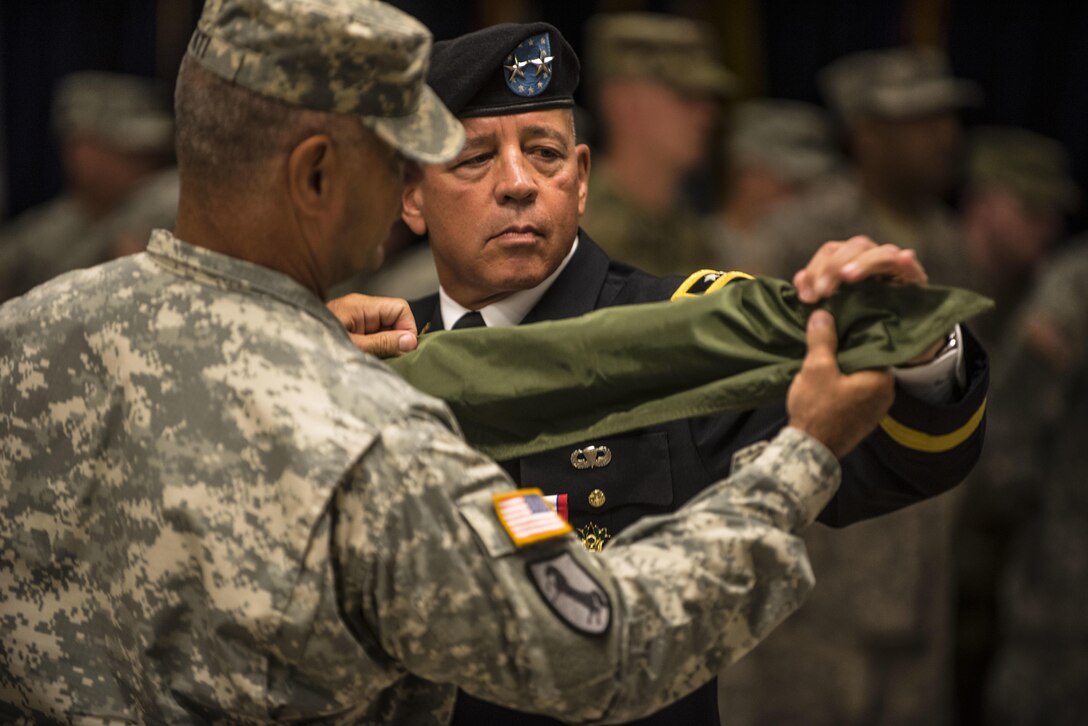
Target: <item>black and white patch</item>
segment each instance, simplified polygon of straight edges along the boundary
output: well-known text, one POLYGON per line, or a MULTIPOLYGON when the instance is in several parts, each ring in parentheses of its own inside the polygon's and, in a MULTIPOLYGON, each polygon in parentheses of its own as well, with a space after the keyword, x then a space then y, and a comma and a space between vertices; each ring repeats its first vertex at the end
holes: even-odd
POLYGON ((611 604, 606 590, 568 553, 563 553, 555 557, 528 564, 530 578, 549 606, 561 619, 576 631, 593 636, 603 635, 608 629, 611 621, 611 604))

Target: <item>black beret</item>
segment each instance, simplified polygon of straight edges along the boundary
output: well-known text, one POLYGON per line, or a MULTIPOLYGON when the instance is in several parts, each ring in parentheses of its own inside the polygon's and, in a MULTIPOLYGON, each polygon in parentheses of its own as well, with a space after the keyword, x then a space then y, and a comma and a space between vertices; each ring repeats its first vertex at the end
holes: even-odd
POLYGON ((573 94, 579 82, 580 64, 572 48, 554 26, 541 22, 524 24, 499 24, 450 40, 434 43, 427 82, 455 116, 463 117, 504 115, 545 109, 574 107, 573 94))

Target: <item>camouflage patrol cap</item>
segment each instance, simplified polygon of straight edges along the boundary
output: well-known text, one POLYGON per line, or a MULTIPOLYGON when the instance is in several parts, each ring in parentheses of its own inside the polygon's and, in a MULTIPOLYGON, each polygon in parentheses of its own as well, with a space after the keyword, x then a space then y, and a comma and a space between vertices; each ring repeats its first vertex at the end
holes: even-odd
POLYGON ((904 120, 976 105, 981 102, 981 90, 974 82, 951 77, 947 56, 936 48, 894 48, 855 53, 836 60, 821 71, 819 81, 825 97, 832 108, 847 122, 866 117, 904 120))
POLYGON ((818 107, 804 102, 781 99, 757 99, 738 104, 734 110, 732 131, 728 144, 731 157, 741 163, 757 163, 768 167, 784 178, 795 181, 806 181, 828 172, 838 163, 838 155, 834 148, 831 123, 826 113, 818 107))
POLYGON ((464 139, 464 130, 424 82, 431 45, 431 33, 414 18, 378 0, 208 0, 188 48, 188 54, 214 74, 257 93, 300 108, 356 116, 380 138, 410 158, 423 163, 447 162, 459 151, 464 139))
POLYGON ((1080 192, 1070 173, 1070 158, 1064 146, 1054 140, 1021 127, 978 127, 972 131, 969 143, 968 180, 970 186, 975 189, 993 187, 1008 189, 1033 206, 1059 207, 1067 211, 1075 211, 1080 199, 1080 192))
POLYGON ((580 65, 576 54, 560 32, 550 24, 538 22, 526 24, 500 24, 435 44, 428 81, 455 115, 461 118, 512 114, 554 108, 570 108, 574 106, 573 94, 580 79, 580 65))
POLYGON ((647 79, 660 82, 683 93, 711 95, 725 97, 733 95, 737 87, 737 79, 719 60, 716 36, 711 26, 691 19, 654 13, 610 13, 595 15, 588 20, 585 28, 587 64, 593 84, 615 79, 647 79))
POLYGON ((174 127, 171 100, 166 90, 151 79, 128 75, 97 71, 82 71, 63 77, 55 89, 52 107, 53 124, 56 131, 61 137, 76 133, 93 135, 122 150, 136 152, 169 153, 174 147, 174 127))

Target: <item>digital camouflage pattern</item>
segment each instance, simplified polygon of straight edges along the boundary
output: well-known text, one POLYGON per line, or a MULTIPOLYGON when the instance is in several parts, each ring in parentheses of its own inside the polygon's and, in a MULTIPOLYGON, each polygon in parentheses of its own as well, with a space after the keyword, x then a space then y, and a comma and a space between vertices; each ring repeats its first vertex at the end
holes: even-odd
POLYGON ((722 266, 755 274, 769 274, 776 262, 760 240, 752 238, 752 229, 765 219, 776 214, 790 199, 795 199, 834 171, 843 161, 835 145, 829 113, 817 106, 800 101, 767 98, 750 100, 737 104, 732 111, 729 131, 724 150, 728 168, 727 198, 722 209, 708 222, 716 262, 722 266), (741 219, 751 216, 750 210, 740 208, 744 200, 736 198, 736 186, 753 177, 764 185, 768 174, 782 187, 782 195, 775 203, 766 205, 759 217, 740 223, 732 216, 735 211, 741 219))
POLYGON ((1088 308, 1088 240, 1081 238, 1051 263, 1019 314, 1004 351, 1005 366, 992 389, 991 440, 966 491, 960 560, 969 568, 984 568, 993 572, 965 571, 970 578, 982 577, 996 581, 997 623, 995 657, 985 682, 986 723, 1071 725, 1083 722, 1088 703, 1088 610, 1088 489, 1084 484, 1086 423, 1088 419, 1088 308))
POLYGON ((974 106, 981 102, 981 89, 974 82, 952 77, 947 55, 937 48, 927 47, 908 48, 904 47, 857 52, 847 55, 833 62, 820 72, 819 79, 823 94, 835 112, 847 123, 866 117, 876 117, 888 119, 907 119, 974 106))
POLYGON ((389 5, 375 0, 208 0, 188 48, 188 54, 213 73, 247 89, 290 105, 321 111, 356 116, 386 142, 416 161, 441 164, 456 154, 464 140, 463 128, 425 83, 433 36, 418 20, 389 5))
POLYGON ((117 148, 135 152, 172 153, 174 145, 174 127, 171 98, 167 91, 152 80, 135 76, 97 71, 83 71, 68 75, 60 81, 54 94, 52 114, 56 133, 62 138, 71 134, 87 134, 106 140, 117 148))
POLYGON ((1080 200, 1080 192, 1072 173, 1068 150, 1058 141, 1023 128, 996 126, 983 126, 972 129, 968 147, 967 184, 972 191, 981 191, 995 188, 1012 192, 1032 208, 1056 209, 1068 212, 1076 211, 1080 200))
POLYGON ((606 161, 595 167, 590 177, 586 210, 580 225, 597 240, 610 257, 627 263, 647 272, 661 276, 684 274, 713 265, 720 255, 714 254, 707 221, 689 210, 682 208, 655 213, 630 200, 614 180, 606 161))
MULTIPOLYGON (((952 210, 937 201, 906 223, 890 214, 862 191, 856 178, 852 174, 845 173, 830 177, 799 198, 783 206, 753 232, 747 256, 755 260, 750 272, 789 279, 805 266, 822 244, 831 240, 845 240, 856 235, 867 235, 877 242, 915 250, 924 265, 931 283, 970 287, 966 260, 959 223, 952 210)), ((724 265, 730 267, 728 250, 724 250, 724 265)))
POLYGON ((737 104, 732 111, 730 131, 725 151, 732 166, 752 165, 767 168, 783 179, 801 185, 830 172, 842 160, 836 148, 830 118, 826 111, 816 105, 794 100, 765 98, 750 100, 737 104))
POLYGON ((591 556, 572 535, 516 550, 495 516, 491 494, 510 487, 502 469, 465 445, 446 406, 410 388, 383 364, 356 351, 340 325, 313 294, 280 273, 187 245, 159 229, 143 254, 64 276, 0 308, 0 631, 0 717, 95 722, 266 721, 321 717, 336 723, 446 723, 456 686, 487 699, 574 720, 629 719, 653 711, 706 681, 750 648, 798 605, 813 581, 802 544, 791 533, 810 522, 838 487, 839 465, 825 448, 794 429, 784 430, 755 461, 675 514, 647 519, 618 536, 606 552, 591 556), (606 591, 613 608, 611 626, 602 637, 581 636, 557 617, 528 579, 526 563, 565 553, 576 560, 606 591))
POLYGON ((179 181, 176 169, 167 169, 148 177, 113 212, 98 220, 91 220, 72 196, 65 195, 27 211, 0 230, 0 301, 15 297, 64 272, 96 265, 132 251, 131 246, 142 247, 152 229, 173 227, 178 207, 179 181))
POLYGON ((731 96, 737 89, 737 78, 720 60, 715 28, 703 22, 671 15, 640 12, 613 13, 595 14, 586 24, 587 67, 591 74, 591 82, 595 85, 611 80, 644 79, 656 81, 685 93, 731 96))

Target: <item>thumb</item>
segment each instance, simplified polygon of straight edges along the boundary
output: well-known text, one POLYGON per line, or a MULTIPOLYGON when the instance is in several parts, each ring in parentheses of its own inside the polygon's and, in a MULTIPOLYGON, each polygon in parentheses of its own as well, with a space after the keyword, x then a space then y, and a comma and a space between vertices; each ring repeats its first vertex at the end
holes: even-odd
POLYGON ((824 310, 814 310, 809 317, 806 333, 806 341, 808 349, 805 361, 820 362, 834 362, 837 351, 837 336, 832 315, 824 310))
POLYGON ((404 353, 416 349, 417 339, 414 334, 403 331, 385 331, 371 334, 351 334, 352 341, 359 350, 379 358, 389 358, 398 356, 404 353))

